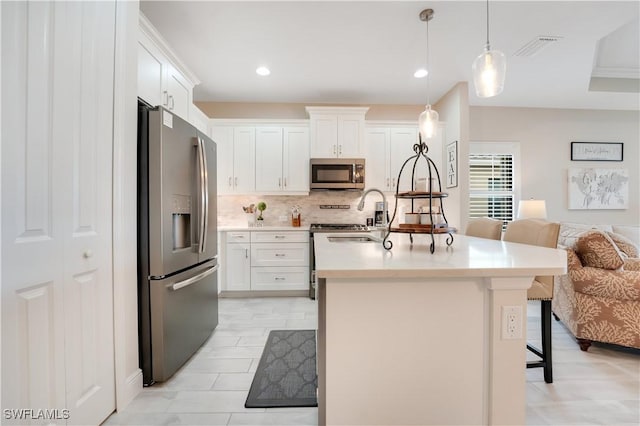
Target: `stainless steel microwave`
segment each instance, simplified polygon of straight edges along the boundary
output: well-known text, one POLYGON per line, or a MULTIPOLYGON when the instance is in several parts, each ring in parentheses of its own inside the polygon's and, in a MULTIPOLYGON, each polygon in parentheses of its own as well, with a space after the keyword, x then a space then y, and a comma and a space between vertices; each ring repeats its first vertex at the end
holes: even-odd
POLYGON ((360 190, 364 189, 365 181, 365 159, 331 158, 310 159, 310 189, 349 189, 360 190))

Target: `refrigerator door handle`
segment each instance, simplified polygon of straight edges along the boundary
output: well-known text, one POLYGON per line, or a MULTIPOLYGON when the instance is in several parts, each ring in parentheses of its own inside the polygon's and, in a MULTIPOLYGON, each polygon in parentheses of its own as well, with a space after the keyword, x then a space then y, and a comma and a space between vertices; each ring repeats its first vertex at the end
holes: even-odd
POLYGON ((193 284, 210 275, 215 272, 219 269, 219 265, 216 265, 195 276, 185 280, 170 285, 170 288, 175 291, 193 284))
POLYGON ((206 153, 203 139, 198 136, 198 159, 200 171, 199 177, 200 181, 199 190, 200 188, 200 209, 199 232, 199 242, 198 253, 204 253, 206 246, 206 238, 208 230, 208 221, 209 199, 207 165, 206 153))

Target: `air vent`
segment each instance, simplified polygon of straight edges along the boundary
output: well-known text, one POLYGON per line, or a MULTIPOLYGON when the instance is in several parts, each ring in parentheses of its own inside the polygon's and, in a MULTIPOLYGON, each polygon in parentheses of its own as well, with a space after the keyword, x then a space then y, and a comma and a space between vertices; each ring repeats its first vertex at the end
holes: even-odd
POLYGON ((558 41, 563 38, 559 36, 538 36, 533 39, 525 44, 514 53, 515 56, 525 57, 529 57, 533 56, 538 53, 544 48, 554 42, 558 41))

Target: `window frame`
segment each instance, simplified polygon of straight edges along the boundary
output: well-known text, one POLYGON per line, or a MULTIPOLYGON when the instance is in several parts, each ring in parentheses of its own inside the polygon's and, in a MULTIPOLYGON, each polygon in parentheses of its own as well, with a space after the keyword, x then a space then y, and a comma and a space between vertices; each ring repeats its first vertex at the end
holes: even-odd
MULTIPOLYGON (((471 141, 469 144, 468 165, 468 171, 469 175, 468 180, 468 202, 470 208, 472 197, 479 194, 483 194, 492 191, 475 191, 471 189, 471 157, 474 155, 512 155, 512 191, 496 191, 497 195, 512 195, 512 220, 517 220, 517 207, 520 199, 521 189, 521 182, 520 177, 521 173, 520 162, 520 143, 511 141, 507 142, 491 142, 471 141)), ((503 230, 506 229, 506 225, 511 221, 503 219, 503 230)), ((467 213, 467 220, 472 219, 470 209, 467 213)))

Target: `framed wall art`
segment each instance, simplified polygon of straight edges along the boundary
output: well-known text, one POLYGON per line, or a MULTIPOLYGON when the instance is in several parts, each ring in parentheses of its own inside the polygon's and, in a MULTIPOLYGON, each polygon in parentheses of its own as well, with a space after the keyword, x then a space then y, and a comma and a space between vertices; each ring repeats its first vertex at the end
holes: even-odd
POLYGON ((629 175, 627 169, 609 169, 587 168, 569 168, 568 173, 568 185, 569 209, 628 209, 629 187, 629 175))
POLYGON ((446 152, 446 188, 458 187, 457 170, 457 141, 454 141, 447 145, 446 152))
POLYGON ((623 143, 619 142, 571 142, 571 161, 623 161, 623 143))

